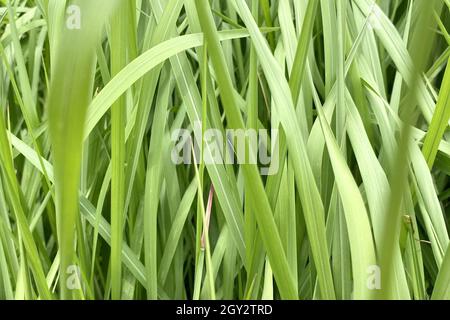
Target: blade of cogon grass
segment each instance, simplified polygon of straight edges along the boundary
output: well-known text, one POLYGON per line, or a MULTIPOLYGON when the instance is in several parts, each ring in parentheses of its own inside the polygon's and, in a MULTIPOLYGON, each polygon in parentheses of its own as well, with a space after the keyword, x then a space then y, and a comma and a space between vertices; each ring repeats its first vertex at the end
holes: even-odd
MULTIPOLYGON (((125 135, 126 113, 126 103, 125 96, 121 96, 111 108, 111 151, 112 165, 111 188, 111 225, 112 229, 111 250, 111 291, 112 299, 120 299, 121 295, 122 271, 121 250, 123 235, 125 189, 125 177, 124 173, 125 165, 125 135)), ((114 76, 127 64, 127 47, 123 45, 126 37, 126 26, 128 22, 128 5, 124 2, 119 5, 111 20, 111 68, 112 76, 114 76)))
MULTIPOLYGON (((263 240, 273 269, 275 277, 279 286, 281 295, 285 298, 295 299, 297 295, 297 286, 292 280, 292 276, 286 260, 285 253, 282 247, 278 232, 275 231, 275 225, 270 207, 261 181, 257 172, 257 167, 250 165, 242 165, 245 178, 251 186, 253 194, 251 198, 252 207, 257 213, 256 218, 262 231, 263 240), (257 199, 257 194, 265 196, 261 199, 257 199), (272 230, 271 235, 268 230, 272 230)), ((222 99, 230 126, 235 129, 244 127, 242 118, 239 112, 233 93, 231 81, 225 67, 225 61, 220 46, 219 40, 212 16, 210 12, 209 4, 205 1, 196 2, 200 22, 205 35, 213 65, 217 76, 222 99)), ((246 139, 246 145, 248 145, 248 140, 246 139)))
MULTIPOLYGON (((297 187, 299 190, 308 230, 308 235, 314 239, 311 242, 315 265, 318 271, 319 285, 321 289, 321 296, 326 299, 333 299, 335 296, 329 261, 328 260, 329 254, 325 239, 325 229, 323 205, 318 191, 313 178, 308 158, 305 151, 304 142, 301 138, 294 141, 295 132, 300 132, 299 126, 295 116, 292 116, 293 110, 293 104, 289 88, 284 77, 282 77, 280 69, 269 52, 268 48, 252 17, 247 5, 241 1, 233 2, 237 9, 249 31, 255 46, 259 58, 265 62, 262 66, 271 87, 274 95, 275 105, 286 134, 288 148, 292 156, 293 161, 297 187)), ((275 276, 277 275, 273 264, 271 265, 275 276)))
POLYGON ((71 4, 77 6, 83 14, 83 21, 79 29, 68 29, 65 23, 59 26, 62 30, 56 46, 55 63, 51 76, 51 83, 48 102, 49 124, 52 140, 55 169, 56 201, 58 228, 58 238, 61 250, 60 282, 63 298, 70 298, 71 294, 66 286, 67 268, 73 264, 74 254, 75 222, 78 216, 78 189, 81 160, 83 132, 86 111, 91 97, 92 84, 94 73, 95 44, 111 9, 114 8, 114 3, 103 1, 76 1, 71 4), (70 81, 65 75, 72 74, 70 81), (101 12, 100 17, 97 12, 101 12), (66 150, 70 150, 69 154, 66 150))
POLYGON ((430 168, 432 167, 437 153, 440 140, 441 140, 450 118, 450 60, 448 60, 446 69, 440 90, 439 96, 434 114, 424 141, 423 152, 428 165, 430 168))

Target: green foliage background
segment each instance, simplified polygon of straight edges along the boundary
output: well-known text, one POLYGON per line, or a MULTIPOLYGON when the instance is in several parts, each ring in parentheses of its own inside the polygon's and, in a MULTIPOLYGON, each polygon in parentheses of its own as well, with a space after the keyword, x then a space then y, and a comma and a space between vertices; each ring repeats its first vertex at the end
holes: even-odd
MULTIPOLYGON (((450 0, 33 0, 0 0, 0 299, 450 299, 450 258, 448 224, 450 191, 450 147, 448 129, 450 114, 450 0), (202 162, 178 165, 171 161, 174 129, 192 129, 199 120, 203 131, 194 137, 200 143, 207 129, 278 129, 280 168, 274 175, 261 176, 259 164, 211 164, 202 162), (77 16, 79 8, 80 28, 68 28, 77 16)), ((212 152, 210 144, 201 144, 201 156, 212 152)))

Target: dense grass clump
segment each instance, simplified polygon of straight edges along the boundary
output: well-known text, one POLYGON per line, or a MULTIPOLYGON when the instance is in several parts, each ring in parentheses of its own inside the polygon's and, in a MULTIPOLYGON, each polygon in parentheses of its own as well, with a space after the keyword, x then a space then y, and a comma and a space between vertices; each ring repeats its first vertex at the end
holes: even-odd
POLYGON ((450 0, 0 0, 0 299, 450 299, 450 257, 448 224, 450 191, 450 63, 450 0))

